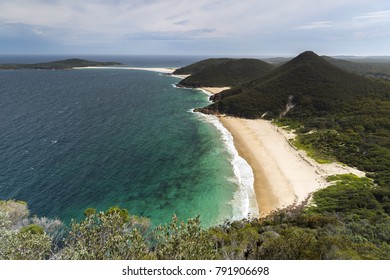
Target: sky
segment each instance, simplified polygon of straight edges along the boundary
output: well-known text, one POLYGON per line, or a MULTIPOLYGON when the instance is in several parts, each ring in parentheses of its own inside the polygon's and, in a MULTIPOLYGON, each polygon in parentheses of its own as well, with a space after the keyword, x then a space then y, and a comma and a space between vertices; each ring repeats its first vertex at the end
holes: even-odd
POLYGON ((199 0, 0 0, 0 55, 11 54, 100 54, 123 55, 182 55, 285 56, 294 55, 306 50, 312 50, 323 55, 390 55, 390 1, 385 0, 199 0))

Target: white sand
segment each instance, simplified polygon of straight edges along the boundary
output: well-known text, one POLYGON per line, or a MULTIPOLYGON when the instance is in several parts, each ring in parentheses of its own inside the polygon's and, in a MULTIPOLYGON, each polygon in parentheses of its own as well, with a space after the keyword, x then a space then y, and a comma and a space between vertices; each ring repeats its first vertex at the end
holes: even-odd
POLYGON ((252 168, 255 180, 254 187, 256 193, 256 197, 259 207, 260 215, 263 216, 275 210, 304 201, 312 192, 330 185, 326 182, 325 177, 330 175, 346 173, 353 173, 363 177, 364 173, 355 169, 335 163, 331 164, 320 164, 308 157, 303 151, 299 151, 290 145, 288 138, 293 136, 291 134, 273 125, 268 121, 259 119, 255 120, 242 119, 224 116, 220 116, 220 120, 233 136, 236 148, 238 152, 249 164, 252 168))
POLYGON ((203 88, 199 88, 204 91, 209 95, 213 95, 221 92, 225 90, 230 89, 230 87, 201 87, 203 88))

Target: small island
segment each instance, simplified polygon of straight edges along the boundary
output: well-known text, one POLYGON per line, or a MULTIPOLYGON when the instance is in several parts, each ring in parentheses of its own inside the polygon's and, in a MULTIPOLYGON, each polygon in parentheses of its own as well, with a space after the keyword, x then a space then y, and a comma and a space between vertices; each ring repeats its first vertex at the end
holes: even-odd
POLYGON ((68 59, 64 60, 48 62, 43 63, 27 64, 0 64, 0 70, 19 70, 26 69, 49 70, 67 70, 72 69, 76 67, 87 67, 106 66, 110 66, 121 65, 121 63, 115 62, 98 62, 79 59, 75 58, 71 58, 73 59, 68 59))

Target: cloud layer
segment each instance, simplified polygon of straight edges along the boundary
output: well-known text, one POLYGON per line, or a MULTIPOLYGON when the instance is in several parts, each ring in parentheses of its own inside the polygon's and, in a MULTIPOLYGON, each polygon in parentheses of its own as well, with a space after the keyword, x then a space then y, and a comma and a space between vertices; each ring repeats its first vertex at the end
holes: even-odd
POLYGON ((195 53, 270 54, 277 53, 286 54, 314 47, 320 48, 321 52, 338 52, 333 45, 335 40, 342 40, 339 53, 347 51, 350 43, 351 52, 370 52, 368 41, 372 40, 371 52, 385 51, 383 45, 389 43, 387 28, 390 22, 390 5, 384 0, 337 0, 322 1, 302 0, 279 0, 275 1, 261 0, 200 0, 194 1, 178 0, 13 0, 0 2, 0 40, 7 43, 0 47, 0 53, 9 53, 13 51, 28 53, 32 46, 47 52, 81 52, 87 50, 94 53, 195 53), (361 46, 356 46, 356 40, 360 40, 361 46))

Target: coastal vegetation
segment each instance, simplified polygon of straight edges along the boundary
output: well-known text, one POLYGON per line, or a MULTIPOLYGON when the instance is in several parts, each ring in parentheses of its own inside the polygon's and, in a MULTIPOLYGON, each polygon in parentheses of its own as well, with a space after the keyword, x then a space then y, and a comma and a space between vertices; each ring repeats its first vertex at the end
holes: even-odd
POLYGON ((0 64, 0 70, 15 70, 28 69, 51 70, 64 70, 71 69, 75 67, 80 67, 103 66, 108 66, 119 65, 122 63, 114 62, 98 62, 79 59, 73 58, 74 59, 69 59, 57 61, 48 62, 44 63, 26 64, 0 64))
POLYGON ((371 191, 375 188, 370 179, 356 177, 352 175, 344 175, 329 179, 336 182, 332 186, 315 193, 313 202, 307 206, 301 205, 277 211, 262 219, 229 221, 221 225, 206 229, 202 228, 200 218, 196 217, 185 222, 180 220, 174 215, 168 224, 152 227, 148 219, 130 215, 127 210, 113 207, 104 212, 97 213, 94 209, 90 208, 85 211, 85 218, 80 221, 73 220, 68 227, 56 220, 33 217, 29 217, 26 203, 14 201, 1 201, 0 212, 0 259, 49 259, 94 260, 158 259, 187 260, 228 259, 350 259, 390 259, 390 218, 371 191), (36 224, 36 220, 45 220, 45 223, 36 224), (344 195, 340 195, 340 187, 344 195))

